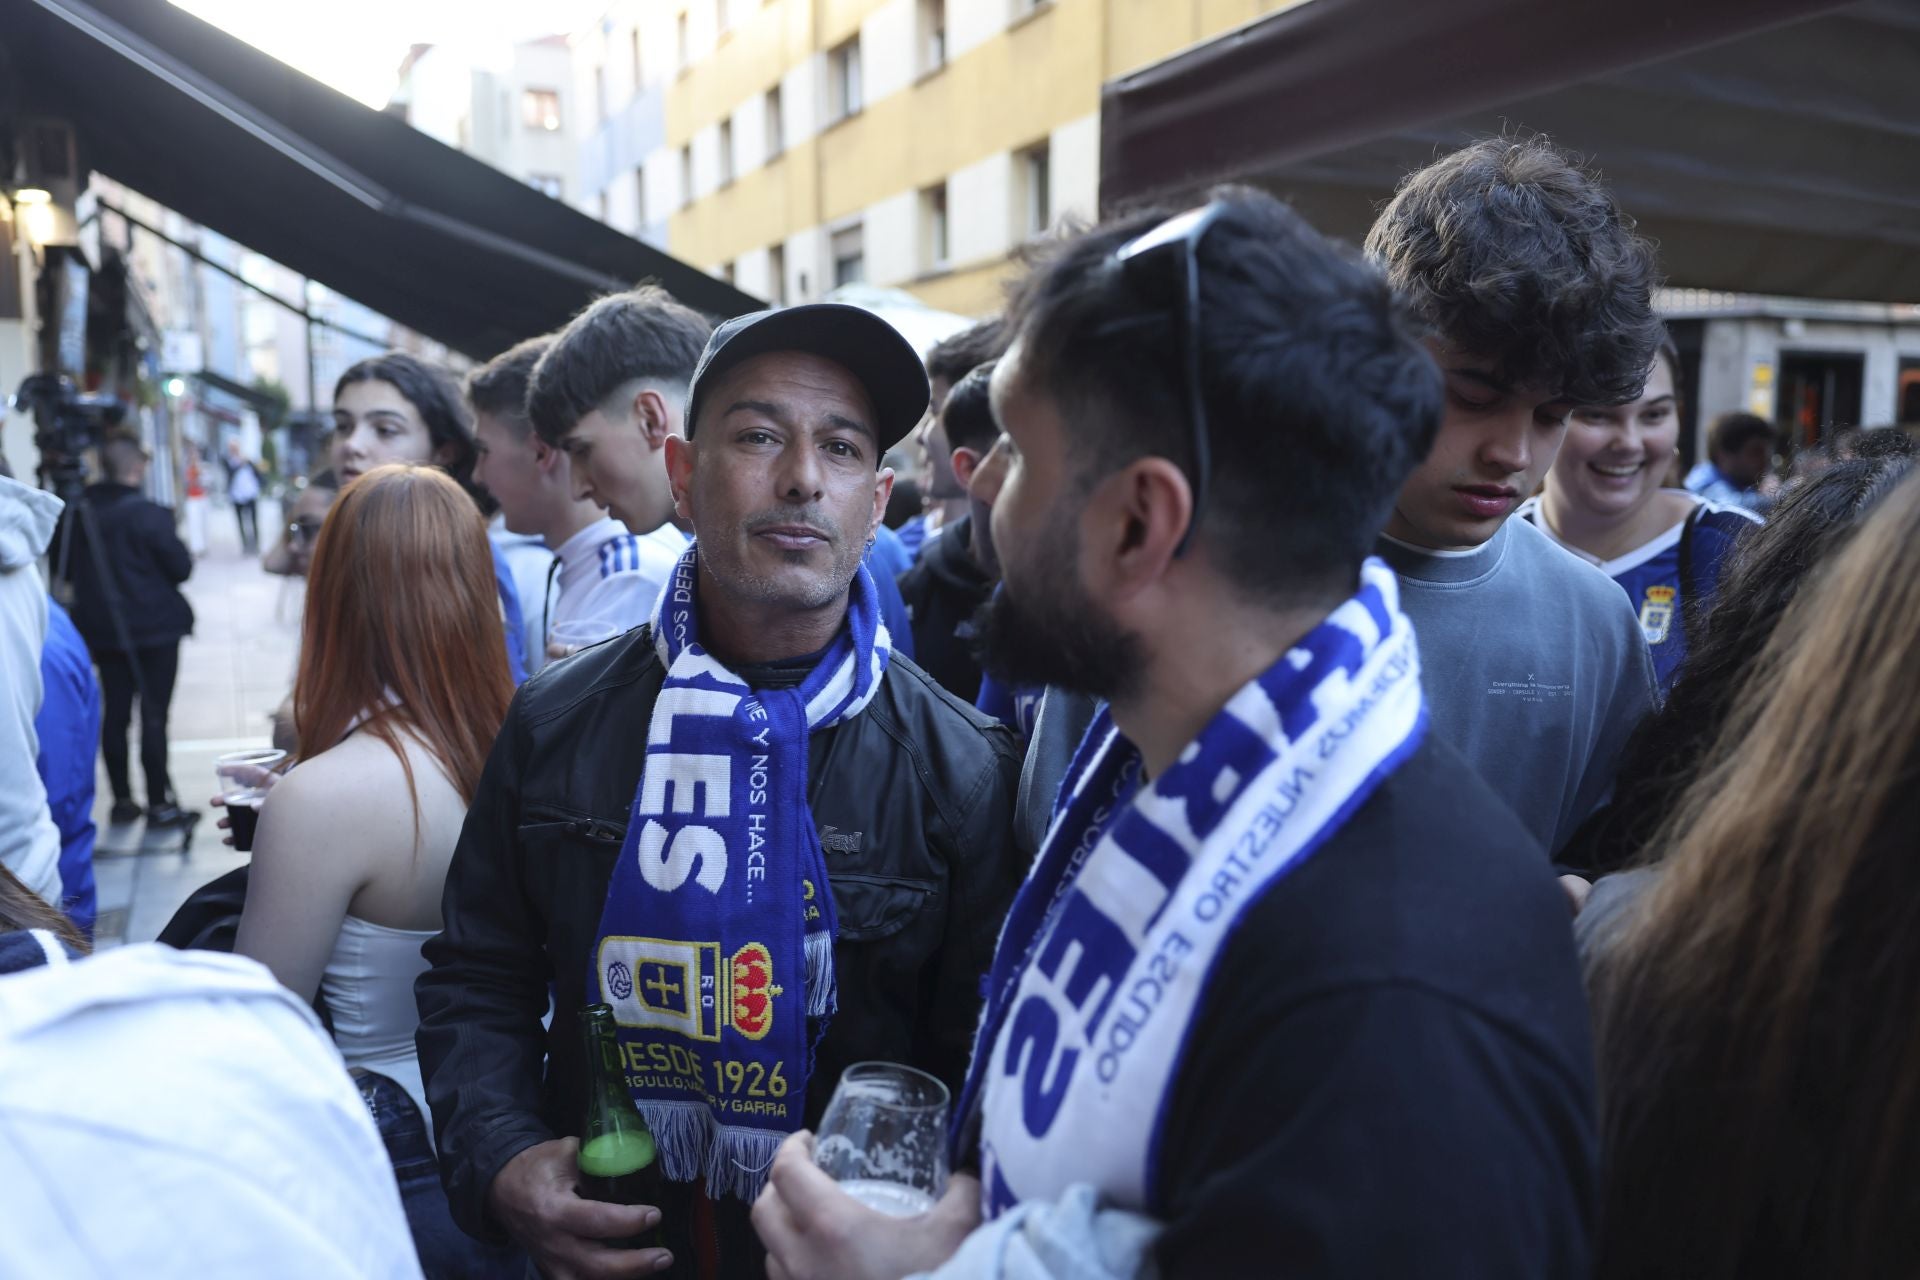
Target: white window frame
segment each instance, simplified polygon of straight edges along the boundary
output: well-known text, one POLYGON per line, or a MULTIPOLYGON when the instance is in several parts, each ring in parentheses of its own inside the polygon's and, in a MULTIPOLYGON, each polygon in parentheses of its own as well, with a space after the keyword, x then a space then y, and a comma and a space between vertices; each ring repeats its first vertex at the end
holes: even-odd
POLYGON ((1051 141, 1050 137, 1019 151, 1021 201, 1019 239, 1027 239, 1046 234, 1051 227, 1053 218, 1051 187, 1052 166, 1051 141))
POLYGON ((834 288, 849 284, 866 283, 864 232, 864 222, 857 221, 831 230, 828 235, 828 253, 830 273, 834 288), (843 274, 842 263, 853 262, 859 264, 855 273, 843 274), (851 242, 857 250, 856 254, 842 254, 842 244, 851 242))
POLYGON ((828 119, 831 124, 859 115, 864 106, 864 95, 861 40, 858 33, 829 51, 827 57, 828 81, 828 119))

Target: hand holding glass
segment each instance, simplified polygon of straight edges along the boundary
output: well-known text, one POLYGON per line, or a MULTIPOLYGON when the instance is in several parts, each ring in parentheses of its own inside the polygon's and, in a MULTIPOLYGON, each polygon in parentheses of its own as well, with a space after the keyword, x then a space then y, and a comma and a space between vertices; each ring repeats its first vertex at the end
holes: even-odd
POLYGON ((945 1191, 948 1178, 947 1135, 949 1092, 941 1081, 916 1069, 895 1064, 874 1062, 851 1065, 841 1078, 822 1119, 815 1141, 815 1164, 842 1185, 848 1194, 872 1209, 892 1217, 914 1217, 929 1210, 945 1191))
POLYGON ((250 851, 256 826, 259 806, 278 777, 278 771, 288 758, 284 750, 262 748, 223 754, 216 759, 217 801, 227 807, 234 848, 241 851, 250 851))

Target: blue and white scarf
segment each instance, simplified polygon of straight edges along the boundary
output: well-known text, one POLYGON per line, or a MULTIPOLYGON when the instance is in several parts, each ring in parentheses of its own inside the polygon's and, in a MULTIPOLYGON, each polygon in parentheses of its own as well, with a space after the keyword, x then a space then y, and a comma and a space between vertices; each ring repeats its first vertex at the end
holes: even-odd
POLYGON ((992 1217, 1023 1201, 1056 1199, 1073 1183, 1089 1183, 1120 1208, 1152 1213, 1166 1113, 1197 1010, 1225 944, 1245 912, 1285 875, 1312 855, 1420 743, 1426 728, 1416 645, 1391 570, 1371 559, 1361 570, 1361 589, 1264 673, 1240 689, 1166 772, 1142 790, 1140 757, 1103 709, 1083 743, 1064 791, 1065 803, 1003 929, 989 981, 988 1002, 958 1115, 961 1125, 979 1107, 984 1213, 992 1217))
POLYGON ((814 1046, 837 1004, 832 951, 837 926, 823 851, 807 799, 809 733, 855 717, 877 693, 891 655, 873 581, 863 566, 853 580, 847 622, 798 688, 757 690, 711 656, 698 642, 697 543, 684 553, 652 616, 653 637, 668 674, 652 711, 645 764, 598 931, 591 988, 615 1010, 628 1087, 655 1134, 666 1179, 688 1182, 704 1176, 709 1193, 754 1198, 781 1139, 800 1127, 814 1046))

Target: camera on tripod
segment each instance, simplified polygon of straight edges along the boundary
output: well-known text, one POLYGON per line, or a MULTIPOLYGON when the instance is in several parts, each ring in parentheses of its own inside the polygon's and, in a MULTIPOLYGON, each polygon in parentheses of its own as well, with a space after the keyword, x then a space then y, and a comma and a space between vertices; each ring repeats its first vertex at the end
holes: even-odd
POLYGON ((12 399, 15 407, 30 413, 36 422, 35 440, 56 493, 67 501, 85 485, 85 452, 101 443, 109 429, 124 421, 126 404, 111 396, 81 393, 65 375, 42 373, 27 376, 12 399))

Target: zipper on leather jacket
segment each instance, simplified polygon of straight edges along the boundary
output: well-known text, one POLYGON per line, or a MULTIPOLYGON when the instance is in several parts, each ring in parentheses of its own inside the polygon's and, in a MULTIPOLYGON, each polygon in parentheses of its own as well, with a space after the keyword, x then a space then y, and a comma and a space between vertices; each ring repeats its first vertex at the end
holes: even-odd
POLYGON ((625 833, 622 828, 596 820, 568 820, 563 828, 567 834, 580 837, 595 843, 617 845, 624 844, 625 833))

